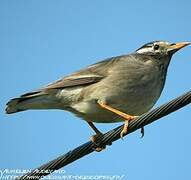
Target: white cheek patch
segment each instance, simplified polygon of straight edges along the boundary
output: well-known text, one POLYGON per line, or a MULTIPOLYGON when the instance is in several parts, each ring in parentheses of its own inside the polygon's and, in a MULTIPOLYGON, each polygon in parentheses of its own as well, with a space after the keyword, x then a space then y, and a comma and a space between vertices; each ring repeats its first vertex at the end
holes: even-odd
POLYGON ((137 51, 136 52, 140 54, 146 53, 149 52, 153 52, 153 47, 145 47, 147 48, 142 48, 137 51))

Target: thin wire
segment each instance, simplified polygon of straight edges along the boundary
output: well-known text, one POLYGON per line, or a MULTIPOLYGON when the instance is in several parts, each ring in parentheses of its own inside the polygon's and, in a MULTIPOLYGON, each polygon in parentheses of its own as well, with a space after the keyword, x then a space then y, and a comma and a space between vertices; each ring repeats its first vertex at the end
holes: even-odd
MULTIPOLYGON (((37 180, 71 163, 79 159, 88 154, 92 153, 95 149, 95 145, 90 141, 72 150, 45 164, 18 178, 16 179, 21 180, 30 179, 37 180)), ((124 135, 124 136, 135 131, 136 130, 157 120, 160 118, 165 116, 191 103, 191 91, 188 91, 188 92, 167 103, 144 114, 129 123, 128 133, 124 135)), ((102 136, 100 137, 96 140, 99 145, 103 146, 111 143, 119 139, 120 139, 120 133, 123 129, 123 125, 120 126, 110 131, 109 131, 102 136)))

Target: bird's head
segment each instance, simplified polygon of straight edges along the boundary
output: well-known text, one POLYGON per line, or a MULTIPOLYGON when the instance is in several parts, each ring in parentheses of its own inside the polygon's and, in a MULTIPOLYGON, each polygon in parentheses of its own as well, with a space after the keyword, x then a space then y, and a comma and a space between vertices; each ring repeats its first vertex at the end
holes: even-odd
POLYGON ((190 42, 184 42, 174 43, 170 43, 166 41, 155 41, 148 43, 144 45, 135 51, 137 52, 135 53, 148 55, 155 56, 156 56, 160 58, 165 57, 169 57, 169 59, 171 58, 173 54, 182 48, 190 44, 190 42))

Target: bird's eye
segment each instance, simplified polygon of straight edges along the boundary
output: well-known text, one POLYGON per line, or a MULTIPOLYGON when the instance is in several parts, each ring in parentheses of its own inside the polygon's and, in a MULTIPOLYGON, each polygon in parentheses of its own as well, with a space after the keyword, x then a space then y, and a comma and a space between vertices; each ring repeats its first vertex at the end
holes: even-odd
POLYGON ((159 45, 157 44, 154 45, 154 50, 158 50, 159 49, 159 45))
POLYGON ((157 44, 154 45, 154 50, 158 50, 159 49, 159 45, 157 44))

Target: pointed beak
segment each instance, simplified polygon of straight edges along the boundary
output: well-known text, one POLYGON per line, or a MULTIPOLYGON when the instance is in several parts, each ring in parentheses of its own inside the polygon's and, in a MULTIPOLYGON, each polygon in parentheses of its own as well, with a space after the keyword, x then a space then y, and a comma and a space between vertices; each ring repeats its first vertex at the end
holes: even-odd
POLYGON ((190 44, 191 44, 191 42, 178 42, 180 43, 172 44, 170 45, 169 50, 170 51, 173 53, 174 53, 186 46, 190 44))

